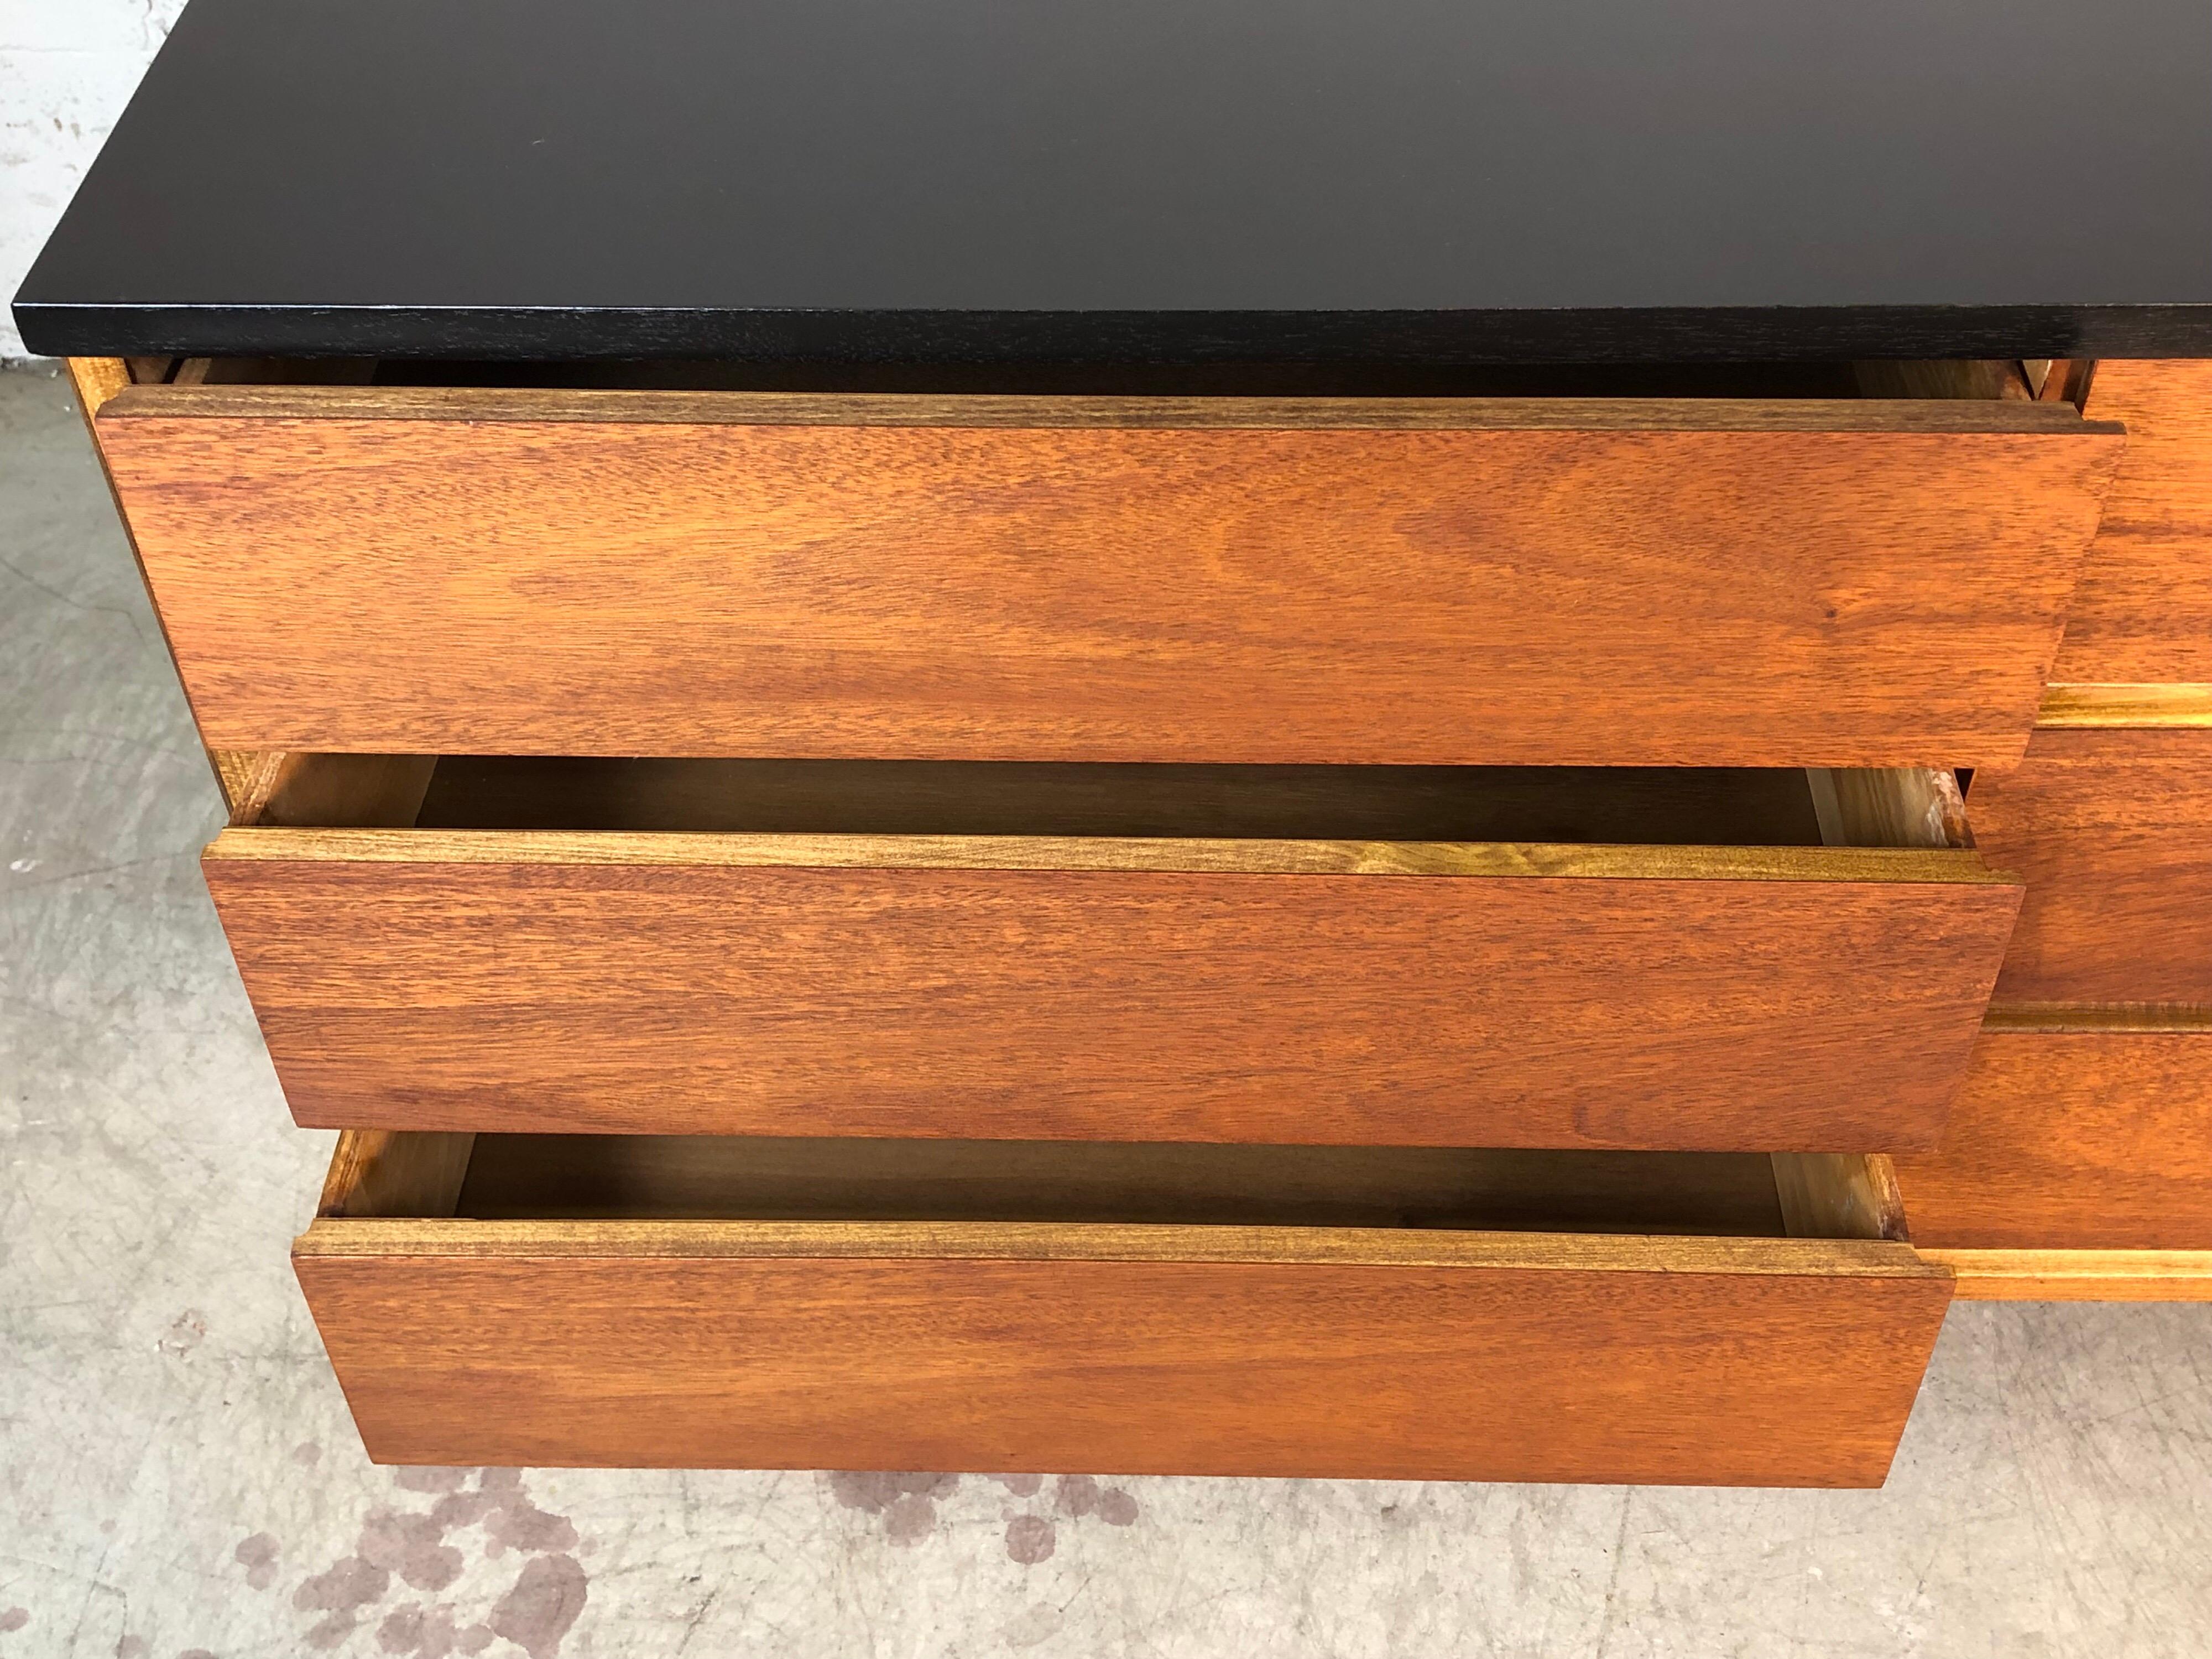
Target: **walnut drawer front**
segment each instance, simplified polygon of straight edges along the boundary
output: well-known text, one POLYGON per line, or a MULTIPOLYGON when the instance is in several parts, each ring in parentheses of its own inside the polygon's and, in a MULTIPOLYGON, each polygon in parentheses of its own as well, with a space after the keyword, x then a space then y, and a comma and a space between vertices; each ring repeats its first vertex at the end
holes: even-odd
POLYGON ((1898 1218, 1879 1159, 1260 1148, 1091 1147, 348 1133, 319 1215, 295 1248, 295 1268, 372 1457, 401 1463, 843 1468, 1864 1486, 1883 1480, 1950 1296, 1950 1277, 1891 1238, 1898 1218))
POLYGON ((2212 683, 2212 362, 2108 360, 2095 364, 2084 408, 2091 416, 2124 423, 2126 450, 2106 497, 2103 515, 2071 605, 2054 680, 2088 684, 2212 683))
POLYGON ((1971 1048, 2019 900, 2019 887, 1943 839, 1937 774, 1821 775, 1823 806, 1807 774, 1306 773, 1018 770, 975 781, 975 769, 442 761, 417 829, 253 826, 225 831, 203 865, 294 1112, 303 1125, 403 1128, 1840 1151, 1932 1144, 1971 1048), (1039 823, 1154 834, 925 833, 915 827, 1039 823), (760 833, 759 823, 903 825, 904 833, 760 833), (1773 844, 1825 832, 1844 839, 1856 823, 1889 845, 1773 844), (1587 839, 1434 839, 1419 833, 1534 830, 1587 839), (1909 803, 1919 823, 1871 827, 1909 803))
POLYGON ((2161 1014, 2145 1009, 2043 1010, 2033 1024, 1994 1019, 1982 1040, 1940 1148, 1899 1156, 1896 1170, 1917 1244, 1959 1272, 1960 1296, 2021 1299, 2212 1300, 2212 1021, 2201 1011, 2161 1014))
POLYGON ((2036 731, 2024 763, 2009 772, 1976 774, 1970 805, 1978 848, 1990 860, 2025 878, 2027 891, 1995 998, 2002 1004, 2212 1004, 2212 729, 2045 728, 2036 731))
POLYGON ((137 386, 101 407, 95 428, 205 738, 215 749, 1304 763, 2002 765, 2021 751, 2121 434, 2057 404, 1805 398, 1112 398, 405 387, 137 386))

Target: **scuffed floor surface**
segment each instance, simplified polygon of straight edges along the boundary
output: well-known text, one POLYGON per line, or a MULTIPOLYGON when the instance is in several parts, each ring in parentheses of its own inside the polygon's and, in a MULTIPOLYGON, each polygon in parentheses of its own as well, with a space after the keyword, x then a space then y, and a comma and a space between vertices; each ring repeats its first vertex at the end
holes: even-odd
POLYGON ((1954 1311, 1887 1491, 1832 1494, 1117 1479, 375 1469, 366 1463, 286 1265, 286 1243, 307 1217, 332 1137, 292 1128, 194 866, 219 804, 64 381, 22 372, 0 376, 0 1656, 190 1659, 252 1656, 1632 1656, 2127 1657, 2212 1653, 2212 1308, 1976 1306, 1954 1311))

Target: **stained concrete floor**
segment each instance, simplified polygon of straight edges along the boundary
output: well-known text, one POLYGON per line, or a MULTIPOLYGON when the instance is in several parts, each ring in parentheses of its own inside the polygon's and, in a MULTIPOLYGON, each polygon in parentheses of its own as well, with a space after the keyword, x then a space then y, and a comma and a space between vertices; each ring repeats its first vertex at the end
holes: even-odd
POLYGON ((2212 1640, 2212 1308, 1969 1305, 1952 1312, 1887 1489, 1869 1494, 1190 1480, 377 1469, 366 1462, 286 1264, 286 1243, 307 1218, 333 1137, 292 1127, 194 865, 220 805, 64 381, 33 371, 0 375, 0 1654, 160 1659, 314 1654, 447 1656, 2203 1656, 2212 1640))

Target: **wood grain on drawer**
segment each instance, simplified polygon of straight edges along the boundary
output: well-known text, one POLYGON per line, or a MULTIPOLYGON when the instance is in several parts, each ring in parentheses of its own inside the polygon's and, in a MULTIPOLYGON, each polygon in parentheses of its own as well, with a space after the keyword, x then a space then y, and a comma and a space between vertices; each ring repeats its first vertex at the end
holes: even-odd
POLYGON ((1245 762, 1898 765, 2007 763, 2020 754, 2120 436, 2057 405, 1930 401, 1115 399, 229 386, 128 388, 102 406, 96 427, 204 733, 216 749, 1245 762))
POLYGON ((299 1121, 432 1129, 550 1129, 1840 1151, 1931 1142, 1972 1044, 2019 897, 1968 852, 1830 848, 1675 848, 1109 839, 241 829, 224 832, 204 860, 211 891, 299 1121))
MULTIPOLYGON (((1752 1269, 1715 1273, 1682 1246, 1582 1247, 1532 1268, 1517 1250, 1440 1238, 1432 1264, 1358 1265, 1360 1240, 1317 1241, 1317 1260, 1008 1260, 1026 1241, 1001 1237, 1002 1255, 949 1256, 941 1243, 844 1237, 852 1259, 821 1260, 821 1244, 794 1237, 775 1255, 724 1226, 702 1251, 601 1224, 574 1255, 556 1254, 532 1224, 503 1224, 463 1255, 361 1236, 373 1222, 304 1240, 297 1271, 372 1457, 402 1463, 1063 1470, 1363 1478, 1872 1486, 1884 1479, 1949 1294, 1948 1279, 1849 1270, 1824 1249, 1813 1272, 1791 1243, 1733 1254, 1752 1269)), ((1152 1248, 1195 1255, 1224 1242, 1193 1237, 1152 1248)), ((1112 1257, 1131 1248, 1110 1230, 1094 1247, 1112 1257)))
POLYGON ((2212 1004, 2212 730, 2041 729, 2016 770, 1976 775, 1968 802, 1978 848, 1992 864, 2025 878, 2027 893, 1995 996, 2002 1004, 2116 1003, 2212 1004))
POLYGON ((2070 610, 2054 680, 2094 683, 2212 683, 2212 362, 2107 360, 2096 364, 2086 408, 2091 417, 2125 423, 2126 451, 2106 495, 2102 519, 2070 610))
POLYGON ((1873 1241, 1650 1239, 1328 1229, 1098 1225, 419 1221, 319 1219, 295 1247, 297 1273, 372 1458, 401 1463, 899 1468, 1840 1486, 1879 1485, 1886 1474, 1949 1297, 1949 1279, 1901 1245, 1873 1241))
POLYGON ((2072 1016, 2085 1030, 1991 1030, 1984 1036, 1938 1149, 1899 1156, 1896 1170, 1915 1243, 1936 1249, 2212 1250, 2212 1022, 2160 1030, 2150 1020, 2131 1030, 2124 1016, 2081 1009, 2072 1016))

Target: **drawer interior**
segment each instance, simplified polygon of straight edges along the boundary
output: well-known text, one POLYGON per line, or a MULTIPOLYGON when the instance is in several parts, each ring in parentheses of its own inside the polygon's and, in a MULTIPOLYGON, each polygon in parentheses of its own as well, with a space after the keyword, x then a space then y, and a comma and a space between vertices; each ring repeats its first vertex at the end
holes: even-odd
POLYGON ((1861 395, 1854 365, 1844 362, 1480 366, 1408 363, 1251 362, 1188 366, 1127 362, 939 364, 908 362, 794 364, 710 361, 552 362, 514 362, 344 359, 234 359, 149 360, 140 375, 156 383, 309 385, 692 391, 784 391, 953 395, 1656 397, 1837 398, 1861 395))
POLYGON ((878 836, 1013 836, 1808 848, 1827 846, 1948 849, 1969 844, 1955 780, 1947 771, 1776 769, 1293 766, 457 757, 286 756, 243 805, 239 822, 289 828, 414 827, 425 830, 878 836))
POLYGON ((132 359, 132 378, 142 385, 317 385, 540 389, 805 392, 872 394, 1175 397, 1720 398, 1766 400, 1885 398, 2027 401, 2035 396, 2021 362, 1992 360, 1922 363, 1828 362, 1476 365, 1425 362, 1253 362, 1182 365, 1116 362, 1007 363, 755 363, 731 361, 485 362, 386 359, 132 359))
POLYGON ((1811 790, 1802 770, 1222 765, 448 757, 439 761, 416 821, 423 828, 818 834, 1128 836, 1570 842, 1820 845, 1821 836, 1811 790))
POLYGON ((1744 1238, 1902 1238, 1904 1220, 1887 1158, 1858 1155, 1645 1152, 1379 1146, 1310 1146, 1107 1142, 349 1132, 343 1137, 319 1213, 327 1218, 455 1218, 489 1221, 750 1221, 1103 1224, 1169 1226, 1308 1227, 1692 1236, 1744 1238))

